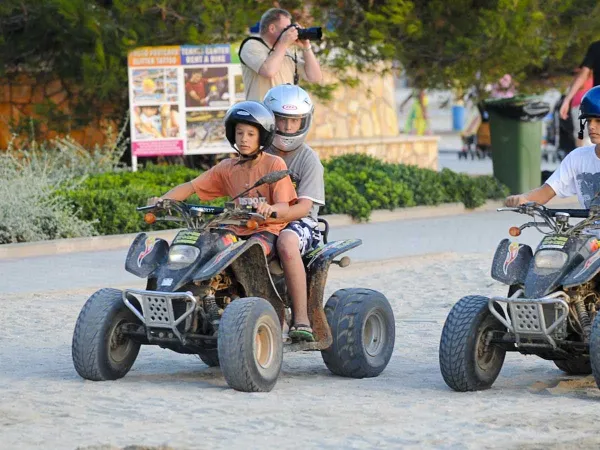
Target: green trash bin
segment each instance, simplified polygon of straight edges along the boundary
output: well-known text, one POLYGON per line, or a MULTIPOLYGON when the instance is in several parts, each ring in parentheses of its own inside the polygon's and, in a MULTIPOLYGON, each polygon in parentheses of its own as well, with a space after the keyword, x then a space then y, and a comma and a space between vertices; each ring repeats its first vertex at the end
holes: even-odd
POLYGON ((550 112, 550 105, 542 101, 537 97, 518 96, 512 98, 488 100, 484 102, 485 108, 489 114, 493 169, 493 174, 501 182, 507 186, 512 194, 523 193, 541 185, 541 179, 542 119, 550 112))

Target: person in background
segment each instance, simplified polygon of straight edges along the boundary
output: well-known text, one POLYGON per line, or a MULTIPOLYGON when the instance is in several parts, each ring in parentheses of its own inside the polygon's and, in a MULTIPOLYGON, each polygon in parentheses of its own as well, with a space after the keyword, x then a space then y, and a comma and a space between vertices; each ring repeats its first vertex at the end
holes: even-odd
MULTIPOLYGON (((582 99, 586 92, 593 87, 593 78, 590 73, 590 75, 585 81, 583 85, 575 94, 571 102, 570 114, 575 134, 575 147, 580 147, 584 145, 591 145, 591 141, 588 136, 584 136, 583 140, 578 138, 579 126, 579 109, 582 99)), ((577 73, 582 69, 577 67, 574 72, 577 73)))
POLYGON ((580 70, 575 76, 569 91, 564 99, 560 109, 560 114, 563 119, 567 119, 570 109, 571 102, 577 93, 584 85, 591 75, 593 80, 592 83, 594 87, 600 85, 600 40, 592 43, 589 47, 582 63, 580 66, 580 70))
POLYGON ((415 134, 420 136, 431 133, 429 126, 427 110, 429 101, 424 89, 417 90, 414 90, 403 102, 400 106, 400 111, 401 113, 405 105, 412 97, 416 98, 413 102, 406 121, 404 131, 408 134, 415 134))
POLYGON ((249 37, 242 42, 239 52, 246 100, 262 101, 267 91, 272 87, 283 84, 296 84, 299 78, 315 83, 321 82, 322 77, 321 68, 312 50, 312 46, 309 40, 298 40, 298 29, 292 25, 292 16, 287 10, 276 8, 272 8, 264 13, 260 21, 260 37, 249 37), (301 49, 300 56, 294 47, 301 49))

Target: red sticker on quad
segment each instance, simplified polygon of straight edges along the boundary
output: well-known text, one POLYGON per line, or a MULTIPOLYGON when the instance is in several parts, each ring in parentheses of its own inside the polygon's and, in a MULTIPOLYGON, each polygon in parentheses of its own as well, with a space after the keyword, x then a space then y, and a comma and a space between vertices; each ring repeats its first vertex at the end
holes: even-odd
POLYGON ((518 242, 514 241, 509 245, 505 261, 503 265, 503 271, 506 276, 507 274, 509 266, 514 262, 514 261, 517 257, 519 250, 520 246, 518 242))
POLYGON ((154 248, 157 239, 154 237, 148 237, 145 242, 145 249, 138 255, 137 262, 138 267, 141 267, 143 260, 147 255, 151 253, 154 248))

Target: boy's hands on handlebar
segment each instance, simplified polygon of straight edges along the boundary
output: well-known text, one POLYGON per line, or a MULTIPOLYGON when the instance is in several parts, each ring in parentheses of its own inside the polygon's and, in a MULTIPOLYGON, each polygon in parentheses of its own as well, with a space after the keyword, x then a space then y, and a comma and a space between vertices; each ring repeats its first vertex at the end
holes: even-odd
POLYGON ((521 194, 516 194, 518 195, 514 195, 508 196, 505 200, 505 206, 510 207, 516 207, 526 203, 530 201, 525 195, 521 194))
POLYGON ((162 198, 158 197, 152 197, 147 200, 147 206, 153 206, 157 204, 159 202, 163 200, 162 198))
POLYGON ((258 204, 256 208, 256 212, 261 215, 267 219, 270 218, 272 213, 277 211, 276 207, 274 205, 270 205, 265 202, 263 202, 258 204))

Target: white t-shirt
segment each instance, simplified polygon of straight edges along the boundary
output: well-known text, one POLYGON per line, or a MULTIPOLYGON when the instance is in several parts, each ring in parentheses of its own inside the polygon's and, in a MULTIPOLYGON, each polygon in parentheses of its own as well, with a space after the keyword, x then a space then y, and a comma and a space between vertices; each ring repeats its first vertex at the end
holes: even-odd
MULTIPOLYGON (((556 170, 546 182, 554 191, 558 197, 565 197, 577 195, 579 201, 582 208, 588 209, 594 196, 600 191, 600 159, 596 154, 594 145, 577 148, 567 155, 556 170)), ((600 194, 594 201, 594 205, 600 205, 600 194)))

